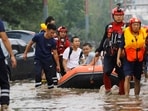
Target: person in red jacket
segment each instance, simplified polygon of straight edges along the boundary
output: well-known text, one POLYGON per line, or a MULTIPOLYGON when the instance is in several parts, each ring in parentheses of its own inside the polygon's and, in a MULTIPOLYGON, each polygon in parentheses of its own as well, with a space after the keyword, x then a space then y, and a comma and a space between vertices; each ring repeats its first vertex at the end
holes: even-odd
POLYGON ((68 38, 67 33, 68 31, 66 27, 62 26, 60 26, 57 31, 58 33, 58 34, 57 38, 55 38, 57 45, 57 50, 59 57, 60 66, 61 70, 60 72, 62 76, 66 73, 65 72, 63 66, 63 53, 66 48, 70 46, 70 42, 68 38))
POLYGON ((124 95, 124 75, 122 69, 122 67, 118 67, 116 63, 117 54, 118 48, 118 44, 119 44, 121 40, 121 36, 123 32, 123 30, 126 26, 127 24, 123 22, 124 16, 124 12, 120 6, 119 4, 119 6, 113 9, 112 12, 112 16, 114 21, 110 23, 106 26, 104 35, 99 47, 96 50, 96 56, 99 56, 102 50, 103 51, 104 51, 103 71, 103 82, 106 90, 106 94, 111 94, 111 89, 112 85, 111 83, 110 76, 112 72, 114 69, 115 68, 117 75, 118 73, 119 83, 119 95, 124 95))

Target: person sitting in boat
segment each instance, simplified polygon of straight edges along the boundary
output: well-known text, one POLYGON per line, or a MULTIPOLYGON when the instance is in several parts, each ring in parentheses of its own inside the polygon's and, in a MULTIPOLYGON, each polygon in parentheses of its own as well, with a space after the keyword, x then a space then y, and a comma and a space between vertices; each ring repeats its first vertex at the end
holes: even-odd
POLYGON ((60 69, 61 69, 60 74, 63 76, 65 73, 63 65, 63 53, 66 48, 70 46, 70 42, 68 38, 67 33, 68 32, 66 27, 62 26, 60 26, 57 31, 58 32, 58 36, 56 39, 57 46, 56 44, 58 55, 59 55, 60 69))
POLYGON ((81 52, 82 54, 82 49, 80 47, 80 40, 78 36, 75 36, 71 38, 71 46, 65 49, 63 53, 63 64, 65 72, 66 72, 78 66, 79 66, 80 55, 82 55, 81 52))
POLYGON ((97 60, 95 59, 96 60, 95 62, 94 59, 95 55, 95 52, 92 51, 92 45, 89 43, 84 43, 82 46, 83 53, 84 55, 83 64, 81 65, 88 65, 92 63, 94 61, 95 63, 95 65, 98 65, 102 64, 101 60, 97 58, 97 60))

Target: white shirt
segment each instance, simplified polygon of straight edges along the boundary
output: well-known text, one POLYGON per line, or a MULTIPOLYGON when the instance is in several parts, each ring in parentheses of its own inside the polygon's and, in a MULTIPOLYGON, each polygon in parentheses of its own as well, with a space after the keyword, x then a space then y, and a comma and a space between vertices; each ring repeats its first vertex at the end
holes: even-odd
POLYGON ((69 58, 70 47, 69 47, 67 48, 66 48, 63 54, 63 59, 69 60, 67 62, 67 68, 71 69, 72 68, 77 67, 75 66, 79 66, 79 57, 82 50, 83 49, 77 48, 76 52, 75 50, 72 50, 72 52, 69 59, 68 56, 69 58))

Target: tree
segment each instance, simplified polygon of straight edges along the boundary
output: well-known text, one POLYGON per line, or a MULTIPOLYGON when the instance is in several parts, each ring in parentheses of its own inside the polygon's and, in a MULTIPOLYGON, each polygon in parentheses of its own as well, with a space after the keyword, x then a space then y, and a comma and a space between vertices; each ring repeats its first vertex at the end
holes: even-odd
MULTIPOLYGON (((12 29, 25 29, 32 30, 38 32, 40 27, 40 23, 44 22, 43 17, 43 7, 42 0, 1 0, 0 2, 1 6, 0 10, 1 14, 1 16, 0 14, 1 19, 6 21, 11 25, 12 29)), ((52 16, 55 18, 57 27, 61 26, 62 25, 66 26, 68 29, 69 33, 80 36, 83 39, 85 39, 85 0, 48 0, 48 15, 52 16)), ((99 41, 102 37, 104 30, 105 25, 110 21, 110 15, 109 0, 88 0, 89 2, 89 29, 89 36, 88 40, 93 41, 99 41)))
POLYGON ((41 20, 42 16, 42 1, 40 0, 1 0, 1 7, 0 12, 1 10, 1 16, 0 16, 2 20, 6 21, 11 25, 12 29, 16 29, 20 28, 22 29, 37 30, 37 27, 39 27, 39 25, 35 25, 35 24, 39 24, 41 20))

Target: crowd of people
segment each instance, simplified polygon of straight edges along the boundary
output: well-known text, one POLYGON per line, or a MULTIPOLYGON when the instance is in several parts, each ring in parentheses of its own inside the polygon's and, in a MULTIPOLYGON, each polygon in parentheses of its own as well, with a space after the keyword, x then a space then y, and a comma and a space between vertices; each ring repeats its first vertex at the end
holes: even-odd
MULTIPOLYGON (((147 67, 148 62, 144 62, 148 58, 147 54, 148 50, 147 49, 148 43, 146 40, 148 32, 146 28, 142 27, 140 19, 133 17, 130 19, 129 23, 124 23, 124 11, 118 6, 112 10, 112 15, 113 21, 106 25, 103 37, 99 46, 94 52, 92 49, 92 45, 89 43, 85 43, 80 47, 81 42, 79 36, 75 36, 69 39, 68 34, 68 29, 64 26, 60 26, 58 29, 55 24, 55 19, 50 15, 45 21, 45 23, 41 24, 41 28, 40 32, 36 34, 28 44, 24 52, 23 57, 25 61, 27 58, 27 52, 29 51, 33 44, 35 44, 35 56, 34 60, 35 70, 36 75, 35 76, 35 88, 42 86, 42 80, 46 78, 48 89, 54 88, 53 77, 56 77, 56 73, 58 72, 63 76, 69 71, 76 67, 80 65, 94 65, 100 64, 100 56, 103 51, 103 58, 102 62, 103 68, 103 81, 105 88, 105 93, 108 95, 112 94, 111 89, 112 85, 111 83, 110 76, 113 70, 118 74, 119 82, 118 87, 119 85, 119 95, 129 95, 130 89, 130 81, 134 79, 134 87, 135 95, 140 95, 140 84, 141 76, 143 72, 143 63, 147 67)), ((5 111, 5 110, 9 104, 9 91, 10 89, 7 72, 6 65, 4 61, 5 58, 1 48, 0 49, 0 74, 1 96, 0 102, 1 104, 1 111, 5 111)), ((16 61, 14 56, 12 52, 12 49, 7 36, 4 29, 2 22, 0 20, 0 37, 4 43, 10 55, 13 67, 16 67, 16 61)))
MULTIPOLYGON (((97 47, 94 53, 92 50, 92 45, 89 43, 84 43, 80 49, 80 38, 77 36, 72 37, 70 41, 67 34, 69 30, 63 26, 57 27, 57 33, 55 32, 56 28, 55 24, 55 20, 53 17, 49 16, 46 20, 44 24, 41 24, 41 30, 39 35, 43 34, 42 35, 43 40, 34 41, 34 39, 39 37, 34 37, 28 45, 30 48, 33 43, 36 43, 36 53, 35 60, 36 60, 35 64, 39 64, 36 67, 36 87, 41 86, 42 84, 42 76, 41 78, 42 70, 43 69, 45 76, 47 80, 48 88, 53 88, 52 76, 56 76, 56 71, 60 72, 62 77, 68 71, 80 65, 92 65, 96 64, 96 60, 98 61, 100 57, 101 52, 103 52, 103 82, 106 90, 106 94, 111 94, 111 89, 112 85, 111 83, 110 76, 113 70, 118 74, 119 82, 118 87, 119 85, 119 95, 129 95, 130 82, 132 78, 135 82, 135 95, 139 95, 140 91, 140 81, 143 67, 143 63, 145 56, 145 39, 147 35, 146 29, 141 27, 141 21, 137 18, 131 18, 128 24, 124 22, 124 11, 118 6, 112 10, 112 14, 113 22, 110 22, 105 28, 104 34, 100 44, 98 48, 97 47), (42 60, 44 56, 50 57, 49 61, 53 61, 45 64, 46 59, 42 60), (46 66, 50 66, 54 70, 47 71, 46 66), (52 37, 55 41, 54 45, 50 42, 52 37), (131 55, 134 59, 132 60, 128 60, 131 55), (55 29, 50 29, 49 26, 55 27, 55 29), (40 45, 38 45, 38 42, 42 42, 40 45), (49 43, 51 47, 47 47, 49 43)), ((24 53, 24 59, 26 59, 29 48, 25 48, 27 49, 24 53)))

